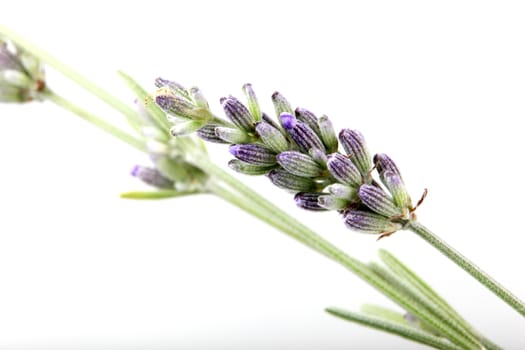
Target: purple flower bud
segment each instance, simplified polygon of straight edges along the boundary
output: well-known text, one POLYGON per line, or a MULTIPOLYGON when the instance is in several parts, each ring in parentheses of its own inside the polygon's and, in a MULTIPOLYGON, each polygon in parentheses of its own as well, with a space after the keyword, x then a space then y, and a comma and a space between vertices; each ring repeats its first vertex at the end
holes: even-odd
POLYGON ((362 202, 369 208, 373 211, 384 216, 389 217, 393 217, 401 215, 402 213, 400 209, 396 207, 393 200, 384 190, 379 187, 371 185, 361 185, 358 191, 359 196, 362 202))
POLYGON ((165 79, 159 77, 155 79, 155 86, 160 89, 165 87, 169 89, 173 95, 175 95, 183 98, 189 101, 191 100, 190 94, 189 94, 188 90, 178 83, 174 81, 172 81, 165 79))
POLYGON ((320 175, 322 171, 322 169, 318 163, 314 159, 307 155, 297 151, 285 151, 277 155, 277 162, 287 171, 292 174, 303 177, 316 177, 320 175))
POLYGON ((175 116, 184 118, 189 119, 194 119, 194 116, 198 116, 201 109, 194 106, 191 102, 186 99, 179 96, 175 95, 169 91, 162 88, 156 91, 155 101, 158 106, 164 111, 175 116))
POLYGON ((320 135, 320 129, 318 123, 318 119, 315 115, 315 114, 306 109, 302 108, 296 108, 295 112, 295 116, 296 116, 298 120, 308 125, 316 134, 320 135))
POLYGON ((215 132, 215 129, 220 125, 214 124, 207 124, 197 130, 197 135, 202 139, 209 142, 220 143, 225 144, 223 143, 228 143, 218 137, 215 132))
POLYGON ((302 192, 310 192, 315 189, 315 184, 314 180, 310 178, 306 178, 294 175, 281 168, 275 169, 269 172, 268 176, 274 185, 281 188, 293 191, 302 192))
POLYGON ((209 105, 201 90, 197 87, 191 87, 189 92, 192 99, 192 100, 196 106, 201 107, 199 108, 209 109, 209 105))
POLYGON ((243 92, 247 100, 248 104, 248 108, 255 121, 260 121, 262 117, 262 113, 255 94, 250 83, 243 85, 243 92))
POLYGON ((318 204, 322 207, 328 210, 341 210, 347 207, 349 203, 347 200, 329 194, 325 194, 318 197, 318 204))
POLYGON ((271 97, 273 102, 276 114, 279 117, 282 113, 286 113, 293 114, 293 110, 290 104, 283 95, 282 95, 278 92, 274 92, 271 97))
POLYGON ((256 131, 265 145, 273 151, 277 153, 282 152, 288 150, 289 146, 288 142, 282 132, 275 127, 271 125, 265 121, 261 121, 256 124, 256 131))
POLYGON ((253 117, 248 110, 239 100, 234 97, 230 96, 230 97, 221 99, 221 103, 225 112, 226 116, 239 128, 247 132, 253 132, 255 129, 254 125, 255 121, 253 117))
POLYGON ((249 143, 252 139, 248 134, 241 130, 232 128, 224 127, 219 126, 215 128, 216 136, 230 144, 244 143, 249 143))
POLYGON ((246 163, 237 159, 229 160, 228 166, 233 170, 240 173, 247 175, 260 175, 267 174, 270 170, 274 168, 273 166, 260 166, 246 163))
POLYGON ((297 206, 303 209, 309 210, 312 211, 325 211, 326 209, 320 206, 318 202, 318 199, 321 194, 322 193, 316 193, 300 192, 295 195, 294 199, 295 201, 297 206))
POLYGON ((343 184, 355 187, 359 186, 362 182, 362 177, 359 171, 352 161, 345 156, 339 153, 333 153, 328 156, 327 167, 333 177, 339 182, 343 184))
POLYGON ((393 198, 393 200, 397 207, 405 211, 412 208, 411 199, 401 178, 398 173, 394 173, 392 170, 387 170, 382 173, 382 179, 385 185, 391 194, 393 198))
POLYGON ((282 113, 280 117, 282 125, 295 142, 303 152, 308 153, 310 149, 314 148, 320 150, 325 151, 325 148, 322 142, 318 136, 309 126, 304 123, 299 121, 292 115, 288 113, 282 113))
POLYGON ((262 166, 271 166, 276 164, 276 156, 272 151, 265 147, 260 145, 252 144, 238 144, 230 146, 229 150, 231 154, 240 160, 250 164, 262 166))
POLYGON ((358 210, 349 210, 344 213, 344 222, 347 228, 363 233, 374 234, 381 234, 394 232, 402 228, 400 224, 392 222, 386 217, 370 212, 358 210))
POLYGON ((364 177, 367 177, 368 173, 371 169, 371 161, 364 137, 358 130, 343 129, 339 135, 339 139, 342 145, 346 152, 364 177))
POLYGON ((395 174, 397 174, 402 181, 402 178, 399 169, 392 159, 388 156, 385 154, 376 154, 373 159, 375 165, 377 169, 377 170, 381 177, 384 172, 388 170, 395 174))
POLYGON ((319 124, 319 131, 320 129, 319 135, 329 153, 336 152, 338 148, 338 140, 335 133, 333 126, 331 122, 327 116, 324 115, 320 117, 318 124, 319 124))
POLYGON ((295 116, 289 113, 283 113, 279 116, 281 123, 281 124, 285 130, 289 130, 293 129, 296 125, 297 124, 297 120, 295 116))
POLYGON ((174 189, 174 182, 162 175, 159 171, 154 168, 137 165, 131 170, 131 175, 138 178, 145 183, 151 186, 164 189, 174 189))

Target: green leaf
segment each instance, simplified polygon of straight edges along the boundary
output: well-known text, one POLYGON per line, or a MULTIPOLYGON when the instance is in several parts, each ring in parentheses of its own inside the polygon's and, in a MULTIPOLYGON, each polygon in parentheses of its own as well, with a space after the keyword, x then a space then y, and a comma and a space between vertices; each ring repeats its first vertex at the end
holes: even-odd
POLYGON ((195 191, 181 192, 174 190, 161 190, 157 191, 134 191, 122 193, 119 197, 127 199, 146 200, 152 200, 165 199, 185 196, 195 194, 200 192, 195 191))

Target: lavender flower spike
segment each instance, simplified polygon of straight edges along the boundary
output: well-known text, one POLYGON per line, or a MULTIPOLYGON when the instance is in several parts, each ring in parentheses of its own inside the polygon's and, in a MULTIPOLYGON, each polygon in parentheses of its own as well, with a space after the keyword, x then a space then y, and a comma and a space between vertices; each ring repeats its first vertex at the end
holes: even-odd
POLYGON ((289 134, 295 142, 303 152, 307 153, 313 148, 318 149, 324 152, 325 148, 322 142, 317 134, 306 124, 302 122, 297 120, 296 117, 289 113, 282 113, 280 116, 282 126, 289 134))
POLYGON ((287 151, 281 153, 277 155, 277 162, 286 170, 292 174, 303 177, 316 177, 320 175, 322 171, 321 167, 314 159, 307 155, 297 151, 287 151))
POLYGON ((268 149, 263 146, 254 144, 238 144, 232 145, 229 149, 230 153, 238 159, 250 164, 264 166, 271 166, 276 164, 276 157, 274 153, 268 149))
POLYGON ((347 228, 363 233, 374 234, 383 234, 392 233, 401 229, 402 228, 401 224, 392 222, 386 217, 370 212, 358 210, 348 210, 344 215, 344 222, 347 228))
POLYGON ((339 135, 339 139, 343 147, 363 176, 363 177, 367 177, 369 172, 372 167, 371 162, 371 158, 367 148, 365 140, 362 134, 358 130, 342 129, 339 135))
POLYGON ((402 212, 394 203, 393 199, 382 189, 380 187, 371 185, 361 185, 358 191, 359 196, 362 202, 369 208, 373 211, 377 213, 386 217, 393 217, 400 216, 402 212))

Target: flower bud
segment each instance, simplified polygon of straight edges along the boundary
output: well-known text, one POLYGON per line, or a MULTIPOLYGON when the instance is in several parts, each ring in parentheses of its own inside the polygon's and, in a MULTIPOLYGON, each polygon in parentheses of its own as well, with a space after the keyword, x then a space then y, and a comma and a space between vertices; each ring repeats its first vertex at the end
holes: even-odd
POLYGON ((190 121, 178 123, 174 125, 170 128, 170 134, 175 137, 180 136, 186 136, 196 131, 203 126, 202 122, 198 121, 190 120, 190 121))
POLYGON ((302 122, 297 120, 296 117, 291 114, 287 113, 282 113, 280 116, 282 126, 289 134, 302 151, 306 153, 311 149, 314 148, 321 150, 324 152, 325 148, 322 142, 318 136, 309 126, 302 122))
POLYGON ((325 211, 326 209, 319 205, 318 198, 320 197, 321 193, 316 193, 300 192, 295 195, 294 199, 296 203, 297 206, 303 209, 304 209, 312 211, 325 211))
POLYGON ((281 188, 293 191, 304 192, 310 192, 315 188, 315 184, 314 180, 310 178, 306 178, 294 175, 281 168, 272 170, 268 173, 268 177, 269 177, 273 184, 281 188))
POLYGON ((359 210, 349 210, 344 213, 344 222, 347 228, 363 233, 374 234, 381 234, 394 232, 402 228, 400 224, 392 222, 387 218, 383 216, 370 212, 359 210))
POLYGON ((398 208, 402 209, 411 209, 412 206, 411 199, 401 178, 398 174, 390 170, 387 170, 382 173, 383 174, 382 179, 385 185, 391 194, 394 202, 398 208))
POLYGON ((320 135, 320 130, 318 122, 318 118, 315 115, 315 114, 306 109, 302 108, 298 107, 300 108, 296 108, 295 113, 296 118, 300 121, 308 125, 316 134, 320 135))
POLYGON ((283 95, 278 92, 274 92, 272 95, 272 101, 274 105, 276 116, 279 117, 282 113, 286 113, 293 114, 293 110, 290 104, 283 95))
POLYGON ((240 173, 247 175, 260 175, 267 174, 270 170, 274 168, 273 166, 260 166, 246 163, 237 159, 229 160, 228 166, 233 170, 240 173))
POLYGON ((256 131, 265 145, 273 151, 277 153, 282 152, 288 150, 289 146, 288 142, 282 132, 276 128, 265 121, 261 121, 256 124, 256 131))
POLYGON ((322 171, 322 169, 319 165, 314 159, 307 155, 297 151, 285 151, 277 155, 277 162, 287 171, 292 174, 303 177, 316 177, 320 175, 322 171))
POLYGON ((331 122, 327 116, 324 115, 320 117, 318 122, 319 126, 319 131, 320 129, 319 135, 329 153, 336 152, 338 148, 338 140, 335 133, 333 126, 331 122))
POLYGON ((252 116, 256 122, 261 120, 262 116, 262 112, 255 94, 250 83, 244 85, 242 89, 246 99, 248 103, 248 108, 252 116))
POLYGON ((364 204, 373 211, 384 216, 388 217, 392 217, 401 215, 402 213, 400 209, 396 207, 393 200, 384 190, 377 186, 369 185, 361 185, 358 191, 359 197, 364 204))
POLYGON ((233 124, 242 130, 248 132, 253 132, 255 129, 254 125, 255 121, 247 108, 237 99, 231 96, 230 97, 221 99, 221 103, 225 112, 226 116, 233 122, 233 124))
POLYGON ((229 150, 231 154, 240 160, 250 164, 262 166, 271 166, 276 164, 276 156, 272 151, 265 147, 260 145, 252 144, 238 144, 230 146, 229 150))
POLYGON ((201 90, 197 87, 191 87, 189 92, 192 99, 195 105, 204 109, 209 109, 209 105, 201 90))
POLYGON ((40 94, 45 88, 45 73, 39 60, 31 54, 20 47, 0 38, 0 102, 26 102, 40 98, 40 94))
POLYGON ((376 154, 373 159, 374 163, 381 178, 383 177, 383 173, 388 170, 395 174, 397 174, 402 181, 402 178, 399 169, 392 159, 388 156, 385 154, 376 154))
POLYGON ((154 168, 137 165, 131 170, 131 175, 138 178, 145 183, 151 186, 163 189, 174 189, 174 182, 168 178, 162 175, 159 171, 154 168))
POLYGON ((252 138, 247 134, 243 131, 239 129, 230 128, 226 127, 216 127, 215 132, 218 137, 226 142, 231 144, 242 143, 248 143, 252 138))
POLYGON ((363 176, 366 177, 371 169, 371 161, 364 137, 358 130, 343 129, 339 135, 339 139, 343 147, 363 176))
POLYGON ((167 113, 179 117, 187 119, 202 121, 206 121, 210 119, 211 115, 209 111, 194 105, 192 102, 184 98, 174 94, 169 90, 165 88, 161 88, 156 91, 155 97, 155 101, 158 106, 167 113))
POLYGON ((359 171, 352 161, 345 156, 339 153, 333 153, 328 156, 327 167, 333 177, 339 182, 343 184, 355 187, 359 186, 362 182, 362 177, 359 171))
POLYGON ((318 197, 318 205, 328 210, 341 210, 347 207, 348 205, 348 201, 342 198, 337 197, 333 195, 327 194, 325 194, 318 197))
POLYGON ((178 83, 174 81, 172 81, 165 79, 159 77, 155 79, 155 86, 160 89, 165 87, 169 89, 173 95, 175 95, 183 98, 189 101, 191 101, 191 97, 189 92, 188 91, 188 90, 178 83))
POLYGON ((333 196, 337 198, 346 199, 344 200, 351 201, 349 202, 354 201, 359 198, 357 194, 357 188, 355 187, 344 185, 339 183, 335 183, 325 187, 323 191, 327 192, 333 196))
POLYGON ((209 142, 219 143, 223 144, 227 142, 218 137, 215 131, 215 129, 220 125, 210 123, 205 125, 199 129, 197 131, 197 135, 202 139, 209 142))

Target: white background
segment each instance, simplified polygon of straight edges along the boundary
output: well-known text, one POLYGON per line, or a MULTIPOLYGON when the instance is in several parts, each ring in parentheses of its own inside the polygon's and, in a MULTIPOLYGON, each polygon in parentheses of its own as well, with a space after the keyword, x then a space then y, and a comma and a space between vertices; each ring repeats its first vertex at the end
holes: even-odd
MULTIPOLYGON (((386 152, 396 160, 415 199, 426 186, 430 193, 419 212, 419 219, 523 299, 525 295, 524 263, 524 177, 525 9, 520 2, 454 1, 426 2, 228 2, 170 1, 77 3, 58 1, 10 1, 2 5, 0 20, 129 102, 134 98, 114 73, 121 67, 151 89, 157 75, 201 87, 218 112, 220 97, 231 93, 239 96, 242 83, 252 82, 266 111, 272 111, 269 95, 278 88, 292 103, 331 117, 337 129, 347 127, 362 130, 372 152, 386 152)), ((149 164, 146 157, 49 103, 0 106, 0 349, 417 349, 419 345, 327 316, 322 309, 331 305, 357 310, 363 302, 397 307, 354 275, 211 195, 157 202, 119 200, 119 192, 145 188, 128 174, 133 164, 149 164)), ((423 241, 406 231, 381 241, 346 230, 337 213, 311 214, 298 210, 289 195, 270 185, 267 179, 240 177, 281 207, 363 261, 375 260, 377 248, 387 248, 428 280, 482 332, 508 349, 524 348, 525 320, 423 241)), ((109 120, 119 121, 120 116, 49 69, 49 86, 109 120)), ((211 152, 216 162, 224 165, 229 158, 226 148, 213 146, 211 152)))

